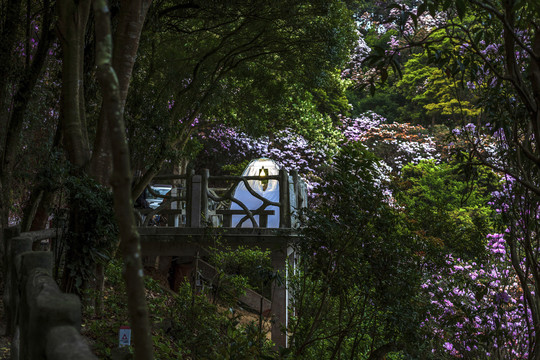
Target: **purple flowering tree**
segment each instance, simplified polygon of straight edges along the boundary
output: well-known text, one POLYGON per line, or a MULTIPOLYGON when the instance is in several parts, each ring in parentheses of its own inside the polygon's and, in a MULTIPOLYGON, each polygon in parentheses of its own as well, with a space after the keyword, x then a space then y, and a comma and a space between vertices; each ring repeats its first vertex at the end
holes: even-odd
POLYGON ((289 128, 276 132, 272 137, 266 136, 258 138, 250 136, 243 132, 231 127, 223 126, 217 126, 206 132, 200 132, 198 135, 204 146, 202 150, 197 156, 197 163, 199 167, 207 167, 212 168, 213 172, 219 172, 224 168, 240 173, 250 160, 262 157, 270 158, 289 171, 296 170, 307 181, 309 191, 318 184, 317 169, 329 160, 335 146, 330 143, 322 144, 315 141, 311 141, 289 128))
POLYGON ((446 260, 447 267, 432 272, 422 286, 429 308, 426 318, 422 324, 422 329, 426 334, 426 340, 431 344, 435 357, 449 356, 459 358, 527 359, 530 350, 531 322, 531 313, 524 299, 520 283, 507 254, 507 244, 504 234, 488 234, 487 257, 483 262, 465 261, 449 255, 446 260))
POLYGON ((538 238, 538 213, 540 190, 540 107, 540 7, 537 2, 490 0, 455 1, 432 0, 420 2, 412 9, 398 3, 391 6, 392 12, 387 19, 399 29, 401 42, 390 54, 371 52, 363 64, 377 67, 382 80, 391 59, 406 51, 422 50, 426 55, 426 60, 439 68, 449 77, 466 82, 467 88, 478 98, 476 105, 482 113, 474 119, 462 118, 463 124, 473 121, 465 130, 470 135, 466 147, 479 163, 485 164, 502 173, 507 175, 507 187, 499 203, 507 232, 505 236, 509 258, 523 293, 524 306, 530 311, 530 316, 525 316, 523 321, 531 321, 527 325, 529 338, 527 358, 540 358, 540 299, 537 288, 540 278, 540 269, 537 263, 540 248, 538 238), (418 20, 427 14, 440 17, 442 21, 429 27, 423 26, 418 20), (495 146, 489 141, 490 137, 496 139, 495 146), (447 47, 439 46, 444 42, 452 45, 447 47))

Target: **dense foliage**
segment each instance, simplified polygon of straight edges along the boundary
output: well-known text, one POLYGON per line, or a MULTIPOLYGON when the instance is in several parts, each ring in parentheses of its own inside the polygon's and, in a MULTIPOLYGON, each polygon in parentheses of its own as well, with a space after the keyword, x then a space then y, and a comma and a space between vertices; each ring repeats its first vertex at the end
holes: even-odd
POLYGON ((362 358, 374 353, 397 351, 414 343, 415 331, 419 326, 419 312, 410 305, 415 303, 420 279, 421 260, 413 234, 408 230, 403 217, 389 204, 388 199, 376 180, 378 173, 375 157, 359 143, 352 143, 341 148, 334 160, 332 168, 322 176, 324 181, 315 195, 321 205, 313 212, 309 213, 301 248, 299 273, 293 284, 295 315, 291 329, 294 342, 292 348, 296 358, 362 358))
MULTIPOLYGON (((223 302, 213 303, 206 292, 199 290, 185 281, 175 293, 170 290, 161 283, 149 277, 145 282, 147 293, 147 299, 153 322, 152 336, 156 358, 161 359, 195 358, 222 359, 236 358, 241 359, 261 358, 273 354, 270 344, 259 327, 259 322, 256 317, 238 313, 232 308, 234 301, 223 302)), ((109 264, 106 274, 108 290, 104 293, 104 306, 108 317, 94 318, 91 309, 87 310, 84 332, 92 341, 97 356, 101 359, 111 358, 111 350, 117 346, 118 329, 128 323, 128 314, 124 305, 126 300, 122 290, 124 286, 122 282, 122 267, 116 261, 109 264)), ((238 292, 243 290, 237 285, 229 289, 238 292)), ((213 295, 220 296, 225 295, 221 292, 213 295)))
POLYGON ((483 259, 485 245, 482 241, 495 226, 495 211, 488 204, 491 199, 491 193, 496 189, 498 182, 496 175, 491 171, 481 167, 471 167, 466 164, 454 163, 445 163, 437 164, 432 161, 424 161, 416 165, 410 163, 404 167, 398 182, 399 192, 395 193, 399 204, 408 218, 415 233, 427 244, 426 251, 434 251, 438 248, 450 252, 457 257, 467 259, 483 259))
POLYGON ((51 215, 67 230, 55 249, 57 274, 65 290, 101 294, 88 287, 118 249, 118 228, 131 243, 121 242, 126 272, 117 259, 106 266, 108 285, 103 297, 107 318, 99 315, 98 304, 87 304, 86 332, 100 357, 109 358, 118 326, 129 320, 125 304, 130 303, 131 319, 148 319, 143 310, 147 301, 151 322, 133 328, 140 344, 152 339, 144 352, 149 359, 153 347, 157 358, 294 358, 429 359, 462 358, 535 359, 540 357, 540 291, 539 243, 540 191, 540 8, 536 1, 509 0, 341 1, 130 1, 111 2, 111 13, 90 12, 91 1, 9 1, 1 4, 0 21, 0 224, 4 227, 20 221, 24 230, 44 228, 51 215), (296 170, 307 182, 311 200, 296 249, 300 255, 296 269, 285 274, 273 272, 268 252, 249 248, 214 250, 209 259, 217 274, 203 291, 185 281, 175 294, 158 281, 146 278, 146 299, 140 274, 140 248, 132 219, 131 203, 164 165, 175 171, 211 169, 211 173, 239 174, 251 159, 268 156, 288 170, 296 170), (288 327, 289 349, 275 349, 269 341, 262 316, 235 311, 238 298, 247 287, 269 296, 274 284, 287 282, 294 306, 288 327), (121 275, 132 290, 129 274, 138 282, 139 295, 125 298, 121 275), (114 75, 105 81, 107 65, 114 75), (111 177, 113 152, 116 174, 111 177), (104 87, 99 92, 95 75, 104 87), (117 196, 115 212, 111 195, 117 196))

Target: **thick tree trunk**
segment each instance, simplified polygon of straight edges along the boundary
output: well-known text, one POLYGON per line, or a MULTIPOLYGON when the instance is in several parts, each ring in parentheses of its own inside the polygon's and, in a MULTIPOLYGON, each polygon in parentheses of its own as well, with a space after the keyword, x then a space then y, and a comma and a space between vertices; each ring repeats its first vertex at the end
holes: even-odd
POLYGON ((112 183, 114 195, 114 207, 120 233, 120 247, 125 265, 124 278, 126 282, 129 315, 134 336, 135 350, 135 360, 153 359, 153 353, 150 323, 146 304, 139 236, 136 225, 131 198, 131 173, 128 144, 126 140, 123 116, 123 107, 118 79, 112 65, 111 53, 112 47, 109 12, 105 0, 94 0, 93 4, 96 21, 96 63, 98 67, 97 75, 103 94, 103 107, 109 126, 113 163, 112 183))
POLYGON ((62 105, 61 122, 63 134, 64 149, 71 164, 80 170, 87 164, 90 158, 87 130, 85 125, 85 115, 83 97, 83 75, 84 53, 84 42, 91 1, 87 0, 76 1, 72 0, 60 0, 58 4, 58 22, 59 36, 62 46, 63 55, 62 68, 62 105))
MULTIPOLYGON (((84 175, 90 158, 90 152, 87 133, 84 104, 84 53, 86 28, 90 13, 91 0, 59 0, 57 4, 58 21, 57 26, 58 34, 62 49, 62 80, 60 124, 63 146, 66 156, 73 167, 72 172, 77 175, 84 175)), ((70 206, 68 244, 66 255, 66 269, 70 267, 70 262, 75 261, 81 256, 86 228, 85 218, 81 214, 79 201, 73 192, 70 196, 70 206)), ((77 277, 84 277, 80 268, 75 266, 76 273, 72 271, 64 271, 62 282, 63 291, 76 292, 81 289, 75 286, 77 277)))
MULTIPOLYGON (((124 0, 121 4, 118 25, 116 30, 113 53, 113 67, 118 77, 120 97, 120 106, 124 108, 128 92, 133 69, 135 62, 139 45, 139 41, 146 16, 152 0, 134 0, 130 1, 124 0)), ((103 185, 108 185, 109 178, 111 173, 110 142, 106 113, 101 109, 97 132, 94 144, 94 150, 91 162, 91 173, 94 178, 103 185)))
MULTIPOLYGON (((129 1, 123 0, 121 5, 118 23, 116 31, 113 53, 113 67, 118 77, 120 96, 120 107, 124 109, 132 72, 135 62, 139 44, 140 37, 146 16, 151 0, 137 0, 129 1)), ((93 149, 94 149, 90 165, 90 173, 92 177, 102 185, 108 187, 112 170, 112 164, 109 133, 106 113, 102 105, 98 122, 98 126, 93 149)), ((95 300, 95 310, 96 316, 100 316, 103 309, 103 304, 100 296, 104 287, 104 267, 98 263, 96 270, 96 276, 95 289, 97 293, 95 300)))

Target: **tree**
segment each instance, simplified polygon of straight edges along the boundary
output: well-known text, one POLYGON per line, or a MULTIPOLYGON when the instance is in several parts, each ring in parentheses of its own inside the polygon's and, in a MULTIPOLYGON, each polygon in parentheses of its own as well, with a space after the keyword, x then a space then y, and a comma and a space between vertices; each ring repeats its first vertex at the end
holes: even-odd
MULTIPOLYGON (((135 224, 130 191, 131 179, 131 171, 123 121, 123 110, 132 67, 134 63, 140 32, 150 2, 124 2, 117 31, 119 43, 124 39, 123 48, 116 51, 118 69, 113 69, 110 15, 105 1, 94 1, 94 10, 96 25, 96 64, 98 68, 97 75, 102 88, 103 98, 103 118, 99 125, 98 138, 107 134, 112 137, 111 146, 114 164, 114 175, 112 182, 114 193, 116 219, 119 223, 120 237, 120 246, 126 267, 125 278, 128 295, 128 308, 137 346, 135 356, 139 359, 149 359, 153 357, 149 322, 145 299, 139 239, 135 224), (106 126, 108 131, 102 128, 106 126)), ((91 159, 90 144, 86 122, 84 98, 84 61, 85 37, 91 2, 87 1, 76 2, 65 0, 58 4, 59 22, 58 26, 62 44, 63 53, 62 104, 61 124, 65 151, 75 173, 85 174, 91 159)), ((70 212, 70 229, 73 236, 67 257, 72 258, 77 255, 77 249, 84 248, 84 238, 80 237, 85 231, 85 226, 91 226, 79 214, 79 209, 73 200, 70 212)), ((94 149, 94 156, 100 156, 108 148, 106 140, 102 140, 103 148, 94 149)))
POLYGON ((206 130, 219 123, 238 126, 243 130, 259 135, 271 128, 283 128, 290 121, 301 116, 308 119, 317 119, 317 112, 333 113, 333 109, 346 106, 339 70, 349 54, 354 32, 353 16, 344 1, 327 2, 285 1, 269 4, 263 1, 245 2, 240 1, 223 3, 182 3, 173 6, 165 2, 148 15, 157 22, 149 28, 144 46, 148 50, 142 58, 140 71, 135 73, 134 79, 139 85, 126 114, 132 152, 141 160, 133 163, 151 163, 137 183, 134 194, 138 194, 159 170, 164 160, 183 153, 192 135, 199 129, 206 130), (141 149, 136 147, 140 139, 145 139, 141 149), (152 140, 150 152, 147 145, 149 136, 152 140), (144 125, 136 129, 135 123, 144 125))
POLYGON ((5 4, 6 11, 2 11, 0 41, 0 59, 2 64, 0 86, 0 144, 0 212, 0 226, 7 227, 9 223, 11 207, 15 199, 19 200, 14 193, 19 178, 14 176, 17 165, 17 160, 21 153, 21 140, 28 108, 34 90, 45 66, 54 31, 52 27, 54 8, 49 1, 37 2, 27 2, 24 6, 22 1, 14 0, 5 4), (38 44, 31 47, 31 42, 39 36, 38 44), (35 15, 33 11, 37 9, 40 15, 35 15), (26 16, 21 12, 26 9, 26 16))
POLYGON ((495 230, 496 221, 493 210, 488 204, 491 199, 491 193, 497 189, 498 183, 498 178, 491 170, 458 162, 437 164, 433 161, 423 161, 418 164, 408 164, 402 168, 402 172, 396 181, 399 189, 396 193, 396 199, 398 204, 403 207, 411 224, 411 228, 417 235, 420 241, 426 245, 426 252, 430 252, 433 259, 442 258, 441 254, 449 253, 458 258, 481 262, 485 255, 484 249, 486 245, 483 241, 489 233, 495 230))
POLYGON ((405 63, 403 71, 403 77, 398 81, 396 85, 404 94, 407 99, 419 105, 423 111, 422 117, 430 118, 431 125, 438 124, 454 124, 460 121, 475 122, 481 113, 481 109, 475 107, 474 98, 466 86, 458 81, 449 77, 441 70, 438 67, 426 65, 421 55, 412 55, 410 59, 405 63))
POLYGON ((290 329, 292 350, 296 358, 357 358, 361 356, 372 359, 380 359, 388 354, 404 350, 413 354, 421 347, 416 341, 416 333, 421 317, 415 297, 419 288, 421 261, 412 235, 407 229, 403 218, 391 205, 379 177, 376 158, 357 142, 343 146, 326 173, 322 177, 324 182, 317 190, 318 206, 309 216, 300 246, 301 253, 297 279, 293 279, 292 284, 295 315, 290 329))
MULTIPOLYGON (((103 92, 103 111, 107 122, 109 133, 114 140, 110 143, 113 161, 113 172, 111 184, 113 188, 115 213, 119 225, 120 245, 125 267, 124 276, 128 298, 128 307, 136 345, 135 359, 153 359, 153 350, 151 336, 151 329, 145 297, 145 288, 143 280, 143 272, 140 239, 137 231, 130 188, 132 181, 128 144, 126 138, 123 111, 127 89, 125 82, 129 81, 130 75, 125 76, 122 87, 113 65, 110 16, 105 0, 95 0, 93 6, 96 19, 96 55, 97 75, 103 92)), ((134 48, 136 53, 137 46, 131 43, 134 48)), ((133 58, 128 56, 128 61, 133 58)))
MULTIPOLYGON (((540 9, 539 5, 533 1, 479 0, 449 2, 436 0, 420 2, 415 9, 402 5, 394 5, 392 20, 396 21, 406 42, 403 48, 420 47, 425 51, 429 62, 441 68, 446 74, 462 81, 470 81, 471 87, 477 89, 476 93, 485 114, 479 127, 470 126, 469 149, 479 162, 509 175, 517 184, 511 190, 518 199, 520 193, 526 193, 531 202, 518 204, 522 208, 513 212, 514 219, 507 218, 509 231, 514 231, 508 244, 512 254, 512 264, 520 280, 526 303, 531 312, 534 337, 530 342, 530 358, 540 359, 540 312, 538 295, 538 271, 536 238, 530 235, 532 230, 514 226, 524 216, 539 205, 540 185, 539 171, 540 157, 540 107, 540 9), (499 141, 497 149, 483 148, 482 134, 494 135, 499 141), (421 17, 428 15, 439 20, 427 27, 420 28, 416 26, 421 17), (434 51, 434 46, 442 41, 449 41, 453 45, 445 51, 434 51)), ((388 63, 383 54, 373 54, 369 61, 384 70, 388 63)))

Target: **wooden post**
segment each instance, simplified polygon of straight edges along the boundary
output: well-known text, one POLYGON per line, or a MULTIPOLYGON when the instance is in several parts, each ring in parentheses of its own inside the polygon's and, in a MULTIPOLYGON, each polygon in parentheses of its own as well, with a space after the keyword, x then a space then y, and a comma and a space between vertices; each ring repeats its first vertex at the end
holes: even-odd
MULTIPOLYGON (((179 227, 180 223, 178 214, 171 214, 167 219, 167 226, 175 227, 179 227)), ((178 187, 177 187, 173 184, 170 192, 170 196, 174 198, 178 197, 179 196, 178 191, 178 187)), ((179 206, 179 202, 177 201, 171 201, 170 206, 171 210, 178 210, 179 206)))
POLYGON ((279 180, 280 202, 280 228, 291 228, 290 202, 289 193, 289 178, 288 174, 286 170, 283 169, 279 171, 279 180))
POLYGON ((19 294, 20 290, 19 286, 20 276, 19 272, 21 258, 21 254, 32 251, 33 238, 27 236, 20 236, 10 239, 10 259, 8 273, 6 280, 4 299, 8 305, 5 309, 7 318, 6 327, 6 335, 13 335, 15 331, 18 317, 20 302, 19 294))
POLYGON ((191 177, 191 195, 189 199, 191 204, 190 209, 190 221, 189 226, 193 228, 197 228, 201 227, 201 185, 202 180, 201 175, 195 175, 191 177))
POLYGON ((209 173, 209 169, 204 169, 202 170, 201 193, 201 205, 202 219, 208 224, 210 223, 210 219, 208 217, 208 183, 210 174, 209 173))

